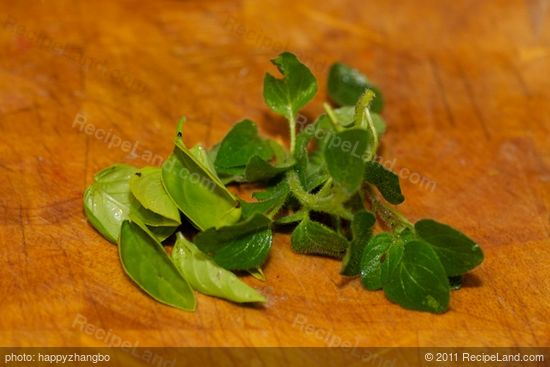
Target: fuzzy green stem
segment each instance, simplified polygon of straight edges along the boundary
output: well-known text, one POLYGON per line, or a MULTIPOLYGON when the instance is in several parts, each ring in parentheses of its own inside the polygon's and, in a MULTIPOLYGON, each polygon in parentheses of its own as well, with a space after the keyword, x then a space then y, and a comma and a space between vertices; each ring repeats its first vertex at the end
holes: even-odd
POLYGON ((373 190, 368 186, 365 191, 372 205, 373 210, 382 220, 382 221, 394 231, 398 231, 402 230, 406 228, 414 228, 413 224, 401 213, 396 209, 380 200, 373 192, 373 190))
POLYGON ((291 154, 294 154, 296 141, 296 118, 292 115, 290 119, 289 118, 290 136, 290 150, 291 154))
POLYGON ((334 111, 331 106, 327 103, 325 102, 323 105, 324 109, 326 112, 333 126, 336 131, 341 131, 342 129, 341 125, 340 125, 336 116, 334 113, 334 111))

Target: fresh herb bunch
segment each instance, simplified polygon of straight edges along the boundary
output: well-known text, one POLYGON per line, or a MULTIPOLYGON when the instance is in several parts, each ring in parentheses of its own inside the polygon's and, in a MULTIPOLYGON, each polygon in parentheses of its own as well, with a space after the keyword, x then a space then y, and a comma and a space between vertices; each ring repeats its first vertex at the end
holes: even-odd
POLYGON ((449 226, 430 219, 424 219, 412 224, 392 206, 404 201, 397 176, 376 161, 376 153, 386 126, 382 117, 383 100, 380 91, 357 71, 339 63, 330 68, 327 91, 337 108, 324 104, 325 112, 312 123, 298 131, 298 112, 317 94, 317 82, 311 71, 291 53, 284 52, 272 61, 283 77, 265 74, 263 95, 268 107, 288 120, 290 131, 290 152, 275 141, 260 136, 254 122, 247 120, 239 121, 217 145, 208 150, 201 145, 188 149, 182 140, 184 118, 179 124, 173 152, 161 167, 136 168, 126 165, 114 165, 99 172, 84 194, 84 209, 91 224, 109 240, 118 244, 122 264, 129 277, 151 296, 161 302, 186 310, 194 310, 196 305, 193 290, 237 302, 266 302, 265 298, 238 278, 233 272, 243 271, 263 280, 262 268, 271 250, 273 229, 295 224, 291 238, 292 249, 298 253, 322 255, 342 259, 341 275, 360 276, 363 286, 370 290, 383 290, 388 299, 406 308, 437 313, 445 312, 449 306, 450 291, 460 287, 462 275, 479 265, 484 260, 481 248, 465 235, 449 226), (225 185, 254 182, 265 184, 265 190, 252 194, 256 201, 248 202, 235 197, 225 185), (170 256, 161 243, 178 231, 183 223, 190 223, 198 232, 191 241, 178 232, 170 256), (388 231, 372 234, 377 218, 388 231))

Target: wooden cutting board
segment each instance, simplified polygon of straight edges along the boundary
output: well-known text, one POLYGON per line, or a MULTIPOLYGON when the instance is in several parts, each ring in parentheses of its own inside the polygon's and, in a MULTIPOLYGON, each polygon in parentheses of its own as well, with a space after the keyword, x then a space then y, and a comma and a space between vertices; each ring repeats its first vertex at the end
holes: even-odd
POLYGON ((109 342, 94 331, 103 330, 139 346, 318 346, 350 344, 365 346, 550 346, 550 34, 548 1, 454 2, 426 1, 246 1, 131 2, 127 1, 16 1, 0 3, 0 260, 0 345, 98 346, 109 342), (267 282, 245 279, 270 299, 265 308, 244 307, 200 295, 197 313, 187 313, 158 304, 138 290, 122 272, 116 249, 89 226, 82 212, 82 193, 96 171, 117 161, 140 166, 156 164, 170 152, 176 122, 183 113, 189 118, 184 139, 188 144, 217 142, 234 122, 247 116, 257 122, 263 133, 286 142, 286 123, 266 108, 261 95, 263 72, 275 70, 268 60, 284 50, 291 50, 312 67, 320 82, 320 95, 304 111, 310 118, 322 111, 328 65, 338 59, 364 71, 384 90, 388 130, 381 153, 401 176, 406 202, 400 207, 413 221, 428 216, 454 225, 478 241, 486 252, 486 262, 466 278, 463 290, 453 293, 450 312, 440 316, 403 310, 387 301, 381 292, 365 292, 357 281, 338 276, 339 261, 291 253, 288 234, 277 234, 266 270, 267 282))

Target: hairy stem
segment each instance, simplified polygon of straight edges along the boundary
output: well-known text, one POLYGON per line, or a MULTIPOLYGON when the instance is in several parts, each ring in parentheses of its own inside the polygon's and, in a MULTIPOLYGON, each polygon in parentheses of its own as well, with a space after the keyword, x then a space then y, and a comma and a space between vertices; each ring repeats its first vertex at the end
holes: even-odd
POLYGON ((365 191, 367 196, 372 204, 372 210, 381 218, 384 223, 394 231, 398 232, 404 229, 409 228, 414 228, 413 224, 401 213, 398 210, 382 201, 377 196, 373 191, 371 187, 367 187, 365 191))
POLYGON ((290 151, 292 155, 294 154, 296 141, 296 118, 293 116, 291 116, 290 120, 289 118, 290 136, 290 151))

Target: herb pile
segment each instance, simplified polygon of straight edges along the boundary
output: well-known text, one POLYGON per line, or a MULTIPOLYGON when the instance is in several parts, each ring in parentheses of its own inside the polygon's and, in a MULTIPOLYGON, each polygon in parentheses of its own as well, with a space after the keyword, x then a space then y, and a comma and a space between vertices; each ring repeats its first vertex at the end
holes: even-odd
POLYGON ((321 255, 342 259, 341 274, 350 277, 358 276, 367 290, 383 290, 388 299, 408 309, 442 313, 448 309, 451 289, 460 288, 462 275, 479 265, 484 260, 481 248, 465 235, 449 226, 430 219, 424 219, 412 224, 392 206, 404 201, 397 176, 375 160, 385 126, 382 116, 383 100, 380 92, 365 76, 343 64, 333 64, 328 77, 328 93, 336 108, 324 103, 325 112, 312 123, 298 130, 298 112, 314 97, 318 89, 315 77, 292 53, 284 52, 272 61, 282 76, 264 75, 263 96, 268 107, 288 120, 290 132, 290 151, 274 140, 260 136, 254 122, 245 119, 234 125, 221 142, 208 150, 200 144, 188 149, 182 141, 184 120, 180 121, 172 153, 161 167, 136 168, 119 163, 98 172, 84 194, 84 208, 90 223, 111 242, 117 243, 122 264, 129 277, 148 294, 160 302, 189 311, 196 308, 195 291, 237 302, 266 302, 265 297, 238 278, 234 272, 248 272, 257 278, 264 279, 262 268, 271 251, 274 229, 292 226, 291 247, 297 253, 321 255), (248 202, 236 197, 225 186, 254 181, 264 186, 264 190, 253 194, 254 202, 248 202), (188 239, 178 230, 183 226, 193 226, 197 233, 188 239), (171 254, 165 250, 166 240, 176 238, 171 254), (376 220, 387 231, 373 234, 376 220))

